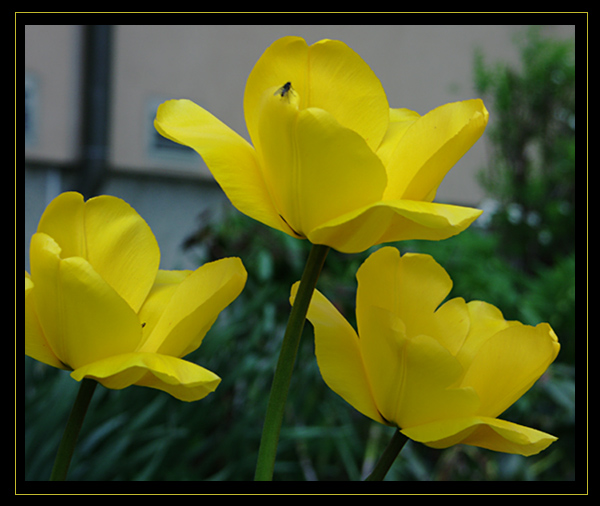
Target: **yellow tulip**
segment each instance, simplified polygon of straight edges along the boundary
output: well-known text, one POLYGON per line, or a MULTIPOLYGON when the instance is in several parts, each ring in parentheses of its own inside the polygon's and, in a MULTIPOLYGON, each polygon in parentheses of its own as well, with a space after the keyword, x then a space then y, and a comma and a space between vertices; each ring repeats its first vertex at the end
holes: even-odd
POLYGON ((244 287, 247 275, 239 258, 228 258, 206 264, 194 271, 159 271, 160 252, 155 237, 146 222, 125 202, 115 197, 101 196, 85 201, 79 193, 69 192, 60 195, 49 204, 30 243, 31 276, 25 272, 25 353, 32 358, 58 368, 70 370, 73 379, 93 378, 108 388, 121 389, 134 384, 163 390, 181 400, 192 401, 205 397, 217 387, 221 379, 209 370, 180 358, 199 348, 205 335, 222 310, 236 298, 244 287))
POLYGON ((251 144, 203 108, 188 100, 169 100, 158 108, 154 126, 163 136, 192 148, 198 152, 234 206, 243 213, 273 228, 298 238, 306 238, 314 244, 326 245, 343 252, 358 252, 380 243, 410 239, 440 240, 457 234, 466 228, 481 214, 480 210, 432 202, 438 187, 448 171, 483 134, 489 115, 480 99, 445 104, 422 116, 407 109, 390 109, 383 87, 369 66, 351 49, 341 41, 323 40, 310 46, 300 37, 285 37, 274 42, 259 59, 248 78, 244 98, 244 111, 251 144))
MULTIPOLYGON (((445 270, 428 255, 406 253, 401 258, 397 249, 386 247, 375 252, 366 260, 357 273, 358 287, 356 303, 357 332, 322 294, 315 290, 307 316, 314 327, 316 356, 321 373, 328 386, 363 414, 380 423, 395 426, 407 437, 435 448, 444 448, 460 443, 502 452, 533 455, 547 448, 556 438, 540 431, 503 420, 497 417, 524 394, 546 370, 556 357, 560 348, 557 337, 549 325, 544 322, 534 327, 505 319, 496 307, 481 301, 466 302, 460 297, 441 304, 450 291, 453 283, 445 270)), ((291 292, 294 300, 296 284, 291 292)))

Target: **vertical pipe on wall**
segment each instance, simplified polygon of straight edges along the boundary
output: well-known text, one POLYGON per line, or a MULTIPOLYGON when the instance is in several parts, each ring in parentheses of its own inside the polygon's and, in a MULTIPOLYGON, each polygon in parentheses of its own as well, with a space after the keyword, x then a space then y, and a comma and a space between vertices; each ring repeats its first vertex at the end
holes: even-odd
POLYGON ((110 99, 113 27, 109 25, 84 25, 83 29, 82 72, 83 72, 82 87, 81 147, 79 179, 76 186, 86 199, 95 195, 100 191, 107 169, 110 99))

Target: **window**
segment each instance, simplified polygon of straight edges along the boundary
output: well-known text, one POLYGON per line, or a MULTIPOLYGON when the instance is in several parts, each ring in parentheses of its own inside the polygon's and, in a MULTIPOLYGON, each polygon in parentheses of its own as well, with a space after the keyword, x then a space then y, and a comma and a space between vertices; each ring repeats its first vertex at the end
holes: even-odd
POLYGON ((38 118, 39 114, 38 95, 38 84, 37 79, 27 72, 25 75, 25 117, 24 121, 25 127, 25 145, 30 146, 36 144, 38 135, 38 118))

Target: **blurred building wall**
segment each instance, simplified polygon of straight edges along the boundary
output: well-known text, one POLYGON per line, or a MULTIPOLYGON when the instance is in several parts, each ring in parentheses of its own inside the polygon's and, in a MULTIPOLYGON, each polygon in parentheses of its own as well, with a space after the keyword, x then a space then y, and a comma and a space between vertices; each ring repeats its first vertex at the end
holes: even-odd
MULTIPOLYGON (((423 114, 444 103, 476 97, 473 88, 472 64, 474 48, 482 48, 488 62, 500 60, 518 64, 517 50, 512 42, 514 34, 525 31, 526 27, 513 25, 481 26, 476 25, 426 26, 307 25, 111 26, 109 48, 107 120, 104 160, 95 192, 114 195, 125 199, 144 217, 156 234, 162 253, 161 268, 192 268, 195 260, 181 251, 182 241, 196 229, 199 213, 208 208, 218 209, 228 203, 199 156, 186 148, 177 148, 162 139, 155 131, 152 124, 158 103, 171 98, 188 98, 203 106, 247 139, 242 102, 246 78, 262 52, 277 38, 287 35, 301 35, 310 44, 323 38, 341 39, 360 54, 380 78, 392 107, 407 107, 423 114)), ((88 70, 95 57, 89 50, 89 26, 35 26, 25 28, 25 243, 27 268, 29 240, 47 203, 61 191, 81 189, 90 173, 86 172, 88 155, 83 146, 89 120, 88 102, 95 99, 94 80, 90 86, 88 70)), ((477 206, 483 197, 475 176, 486 164, 486 134, 452 170, 441 185, 436 201, 477 206)), ((574 36, 574 26, 545 26, 545 34, 562 38, 574 36)))

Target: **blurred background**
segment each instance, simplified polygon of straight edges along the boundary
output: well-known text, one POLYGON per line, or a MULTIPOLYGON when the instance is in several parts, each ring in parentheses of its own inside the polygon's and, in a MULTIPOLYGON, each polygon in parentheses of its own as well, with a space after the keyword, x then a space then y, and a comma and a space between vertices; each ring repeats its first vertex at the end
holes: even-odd
MULTIPOLYGON (((220 317, 191 359, 224 378, 216 392, 191 405, 152 389, 133 387, 120 391, 96 389, 68 477, 74 480, 252 480, 271 378, 289 311, 289 286, 300 277, 309 246, 241 215, 229 203, 198 155, 161 137, 152 127, 157 105, 170 98, 190 98, 248 139, 241 105, 246 78, 263 51, 281 35, 301 35, 311 44, 323 38, 341 39, 363 57, 383 83, 391 107, 406 107, 423 114, 444 103, 480 96, 491 114, 485 135, 450 172, 438 191, 436 201, 483 208, 485 214, 466 232, 442 242, 413 241, 394 244, 402 251, 430 252, 455 280, 452 296, 484 300, 498 306, 507 318, 534 325, 547 320, 559 335, 562 351, 545 376, 501 417, 560 437, 547 451, 528 459, 465 446, 439 451, 409 442, 389 473, 387 480, 574 480, 575 232, 575 27, 571 25, 418 26, 270 25, 201 26, 31 25, 25 27, 25 267, 27 271, 29 242, 45 206, 62 191, 77 190, 87 198, 100 194, 116 195, 131 204, 150 225, 161 247, 161 269, 193 268, 212 259, 240 255, 250 275, 244 292, 220 317)), ((307 324, 292 382, 275 473, 276 480, 361 480, 371 469, 391 437, 390 431, 359 414, 325 386, 314 359, 311 324, 307 324)), ((46 480, 78 386, 67 374, 25 357, 25 480, 46 480)), ((345 256, 331 251, 318 286, 353 321, 356 270, 369 253, 345 256)))

